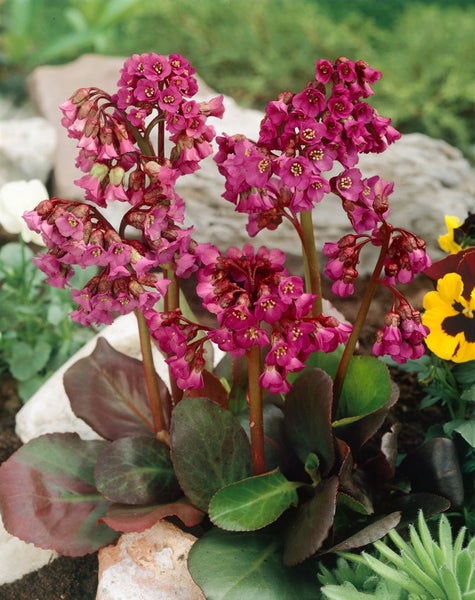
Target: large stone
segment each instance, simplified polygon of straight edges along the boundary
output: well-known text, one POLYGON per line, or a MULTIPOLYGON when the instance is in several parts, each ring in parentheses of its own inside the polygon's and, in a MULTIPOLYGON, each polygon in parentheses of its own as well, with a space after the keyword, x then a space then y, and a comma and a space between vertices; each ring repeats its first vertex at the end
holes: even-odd
POLYGON ((130 600, 136 598, 143 598, 149 600, 205 600, 202 592, 192 579, 187 568, 188 553, 196 538, 168 522, 162 521, 142 533, 130 533, 122 535, 116 545, 103 548, 99 552, 99 582, 96 600, 130 600))
POLYGON ((12 582, 20 578, 26 574, 32 572, 48 563, 56 557, 56 553, 50 550, 46 550, 36 547, 32 544, 26 543, 11 535, 4 529, 2 520, 0 517, 0 585, 12 582))
MULTIPOLYGON (((392 210, 391 223, 410 228, 428 242, 428 248, 434 257, 440 257, 437 241, 438 235, 444 231, 444 214, 453 214, 463 219, 475 204, 475 172, 459 151, 443 141, 415 133, 406 135, 382 154, 362 156, 360 166, 366 176, 378 174, 386 180, 395 182, 395 191, 392 197, 392 210)), ((71 95, 78 87, 95 85, 111 92, 115 89, 123 58, 87 55, 67 65, 39 68, 31 75, 30 92, 41 113, 58 129, 58 147, 55 174, 55 194, 70 199, 82 199, 82 190, 74 186, 73 181, 79 174, 74 165, 76 153, 75 141, 68 138, 60 123, 61 115, 56 106, 71 95)), ((177 180, 177 190, 187 203, 187 221, 195 225, 197 240, 213 242, 222 248, 232 245, 241 245, 249 240, 245 230, 246 217, 234 212, 232 205, 221 198, 224 188, 222 180, 211 157, 203 161, 201 170, 177 180)), ((226 111, 223 120, 212 119, 218 133, 242 133, 254 140, 257 136, 262 115, 259 111, 239 107, 232 98, 224 97, 226 111)), ((329 195, 315 210, 315 224, 320 242, 336 240, 351 229, 337 198, 329 195)), ((285 223, 275 232, 262 231, 254 243, 277 246, 295 258, 298 252, 299 244, 291 227, 285 223)), ((217 93, 200 81, 199 100, 209 99, 217 93)), ((366 272, 372 268, 372 262, 363 260, 361 271, 366 272)))
POLYGON ((56 130, 44 117, 35 116, 30 118, 9 119, 0 121, 0 188, 6 183, 12 181, 38 179, 45 184, 53 167, 56 144, 56 130))

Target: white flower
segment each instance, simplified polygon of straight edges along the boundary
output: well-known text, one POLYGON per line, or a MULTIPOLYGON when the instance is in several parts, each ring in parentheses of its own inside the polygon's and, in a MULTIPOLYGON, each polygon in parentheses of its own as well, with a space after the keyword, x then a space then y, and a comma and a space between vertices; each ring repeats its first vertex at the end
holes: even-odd
POLYGON ((34 209, 38 203, 50 197, 42 181, 35 179, 28 181, 15 181, 9 182, 3 185, 0 190, 0 224, 9 234, 20 234, 25 243, 33 243, 39 245, 44 245, 43 241, 40 235, 30 230, 27 226, 22 216, 27 211, 34 209))

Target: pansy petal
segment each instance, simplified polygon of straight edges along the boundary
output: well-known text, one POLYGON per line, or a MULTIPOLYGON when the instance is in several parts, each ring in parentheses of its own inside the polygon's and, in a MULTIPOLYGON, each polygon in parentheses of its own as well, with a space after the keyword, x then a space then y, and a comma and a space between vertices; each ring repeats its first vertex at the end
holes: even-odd
POLYGON ((456 353, 452 358, 453 361, 459 363, 463 363, 475 360, 475 343, 471 343, 466 341, 465 337, 463 335, 463 341, 458 349, 456 353))
POLYGON ((448 273, 443 278, 438 280, 437 285, 437 291, 440 295, 447 303, 452 304, 456 301, 460 302, 463 293, 464 285, 461 276, 457 273, 448 273))
POLYGON ((445 360, 452 360, 457 349, 464 340, 463 335, 459 334, 455 336, 450 336, 441 329, 432 328, 430 333, 425 340, 428 347, 431 351, 439 357, 445 360))
POLYGON ((423 301, 423 306, 426 311, 439 308, 439 309, 443 310, 445 314, 450 314, 451 310, 453 315, 457 312, 452 308, 453 300, 448 302, 442 298, 438 291, 432 291, 425 294, 423 301))

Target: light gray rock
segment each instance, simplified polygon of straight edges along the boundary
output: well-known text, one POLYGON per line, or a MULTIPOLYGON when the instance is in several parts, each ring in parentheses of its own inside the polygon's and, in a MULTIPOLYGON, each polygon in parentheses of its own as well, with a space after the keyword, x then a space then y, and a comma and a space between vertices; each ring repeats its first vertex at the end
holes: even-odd
POLYGON ((130 600, 134 598, 143 598, 149 600, 206 600, 200 589, 194 582, 187 569, 187 560, 188 554, 196 538, 168 522, 161 521, 152 527, 140 533, 130 533, 122 535, 116 545, 103 548, 99 552, 99 582, 96 600, 130 600))
POLYGON ((53 167, 56 144, 56 130, 44 117, 37 116, 29 118, 9 119, 0 121, 0 188, 6 183, 12 181, 38 179, 45 184, 53 167))
MULTIPOLYGON (((459 151, 441 140, 435 140, 421 134, 408 134, 382 154, 362 156, 360 165, 366 177, 377 174, 386 180, 395 182, 395 189, 392 199, 392 224, 410 228, 426 240, 431 254, 435 257, 440 256, 437 239, 444 228, 444 214, 453 214, 465 219, 468 210, 475 210, 475 172, 459 151)), ((38 68, 30 78, 30 92, 41 113, 58 131, 58 145, 55 172, 55 194, 67 198, 82 198, 82 191, 71 182, 79 175, 74 166, 76 153, 75 141, 68 138, 60 123, 61 116, 57 106, 81 86, 95 85, 109 91, 114 91, 123 58, 86 55, 67 65, 38 68)), ((202 162, 202 169, 177 181, 177 190, 187 203, 187 222, 195 225, 197 240, 213 242, 222 248, 232 245, 241 245, 249 240, 245 230, 246 217, 233 211, 233 206, 221 198, 224 182, 211 158, 202 162)), ((218 134, 224 131, 229 134, 242 133, 255 140, 263 114, 258 111, 242 108, 232 98, 224 97, 226 111, 223 120, 214 119, 213 123, 218 134)), ((320 242, 334 241, 351 230, 337 198, 329 196, 316 208, 314 222, 320 242)), ((284 224, 276 232, 262 231, 253 243, 279 247, 292 256, 298 254, 299 244, 291 227, 284 224)), ((200 81, 199 100, 209 99, 217 93, 200 81)), ((372 262, 364 262, 360 272, 366 272, 372 268, 372 262)))
POLYGON ((4 529, 2 520, 0 517, 0 585, 12 582, 22 577, 26 574, 37 570, 52 561, 58 555, 50 550, 46 550, 36 547, 32 544, 26 543, 11 535, 4 529))

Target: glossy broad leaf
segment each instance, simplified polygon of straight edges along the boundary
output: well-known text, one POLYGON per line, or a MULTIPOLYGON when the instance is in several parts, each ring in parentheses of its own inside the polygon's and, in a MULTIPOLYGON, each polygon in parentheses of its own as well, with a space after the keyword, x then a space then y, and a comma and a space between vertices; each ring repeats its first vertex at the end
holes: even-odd
POLYGON ((173 412, 170 438, 172 454, 172 460, 177 478, 184 493, 197 508, 207 511, 210 500, 218 489, 247 477, 251 474, 250 453, 250 444, 245 432, 234 415, 208 399, 202 398, 183 398, 175 408, 173 412))
POLYGON ((331 547, 325 550, 326 553, 337 552, 351 550, 362 547, 382 538, 392 529, 398 525, 401 519, 401 511, 396 511, 378 519, 331 547))
POLYGON ((310 452, 318 455, 320 462, 322 474, 326 474, 332 466, 334 461, 334 441, 331 420, 333 382, 328 374, 321 369, 316 368, 305 371, 295 382, 287 395, 283 408, 285 419, 285 428, 293 449, 304 464, 310 452))
POLYGON ((343 439, 350 447, 353 453, 357 453, 360 448, 380 429, 387 415, 390 408, 395 405, 399 397, 399 389, 392 381, 390 385, 391 392, 386 401, 380 408, 371 413, 356 419, 344 419, 333 423, 335 435, 339 438, 343 439))
POLYGON ((343 425, 375 412, 386 404, 392 393, 390 377, 387 366, 376 358, 371 356, 354 356, 350 361, 340 398, 334 426, 343 425))
MULTIPOLYGON (((99 338, 95 349, 91 355, 78 361, 64 374, 64 386, 70 401, 73 412, 87 423, 105 439, 111 440, 134 435, 154 435, 153 422, 149 405, 142 363, 113 349, 105 339, 99 338)), ((164 383, 157 375, 159 387, 166 406, 169 394, 164 383)))
POLYGON ((209 515, 212 522, 220 528, 230 531, 253 531, 264 527, 277 520, 280 516, 289 506, 297 504, 298 500, 297 488, 302 484, 288 481, 278 470, 262 475, 251 477, 224 487, 213 496, 209 505, 209 515))
POLYGON ((130 504, 138 504, 163 503, 175 500, 181 495, 180 489, 176 479, 170 457, 170 450, 165 444, 149 436, 138 436, 119 439, 109 444, 99 457, 94 470, 95 482, 98 490, 112 502, 130 504))
POLYGON ((49 548, 68 556, 81 556, 95 551, 99 548, 110 543, 117 537, 117 533, 98 521, 105 513, 109 503, 95 488, 93 474, 94 464, 107 443, 103 441, 83 441, 74 433, 56 433, 41 436, 32 440, 23 446, 0 466, 0 505, 5 527, 13 535, 42 548, 49 548))
POLYGON ((116 531, 125 532, 142 532, 155 524, 162 519, 168 517, 177 517, 187 527, 193 527, 201 523, 206 513, 204 513, 192 505, 183 496, 177 501, 165 504, 156 505, 138 506, 119 504, 112 504, 107 510, 106 515, 100 520, 116 531))
POLYGON ((408 455, 401 464, 401 469, 409 478, 414 492, 429 492, 448 498, 455 507, 460 506, 464 499, 464 489, 463 480, 455 444, 450 438, 437 437, 429 440, 408 455))
POLYGON ((335 476, 320 482, 316 489, 314 497, 300 506, 293 517, 287 532, 283 557, 285 565, 292 566, 303 562, 319 550, 328 536, 333 524, 336 507, 339 480, 335 476))
POLYGON ((318 586, 316 578, 316 567, 313 563, 291 568, 285 567, 282 563, 280 536, 267 529, 262 531, 249 533, 233 533, 214 528, 197 541, 191 548, 188 560, 188 567, 193 578, 203 591, 208 600, 314 600, 318 594, 318 586))

